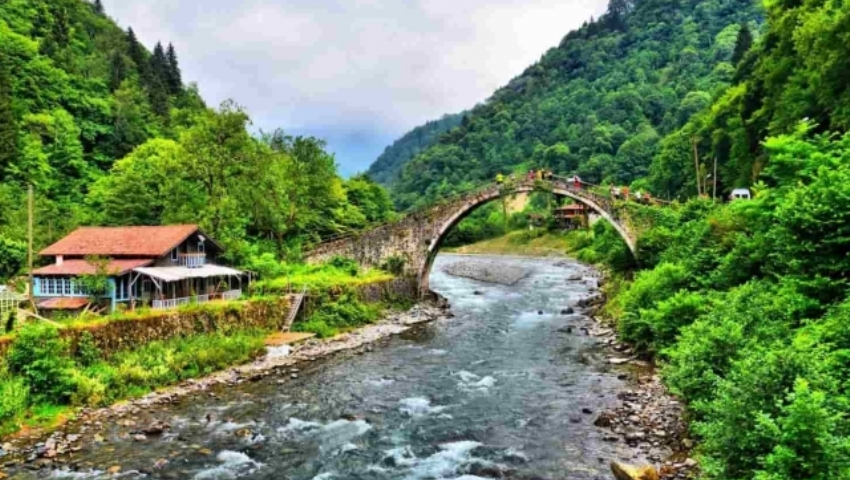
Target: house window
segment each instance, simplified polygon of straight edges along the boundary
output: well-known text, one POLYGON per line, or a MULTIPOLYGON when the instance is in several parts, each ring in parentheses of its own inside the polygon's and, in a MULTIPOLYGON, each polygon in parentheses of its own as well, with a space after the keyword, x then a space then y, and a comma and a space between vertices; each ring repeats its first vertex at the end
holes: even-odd
POLYGON ((197 248, 198 252, 199 253, 204 254, 205 252, 205 244, 203 241, 199 243, 197 248))
POLYGON ((171 251, 171 260, 175 262, 177 262, 179 258, 178 252, 178 248, 176 248, 171 251))

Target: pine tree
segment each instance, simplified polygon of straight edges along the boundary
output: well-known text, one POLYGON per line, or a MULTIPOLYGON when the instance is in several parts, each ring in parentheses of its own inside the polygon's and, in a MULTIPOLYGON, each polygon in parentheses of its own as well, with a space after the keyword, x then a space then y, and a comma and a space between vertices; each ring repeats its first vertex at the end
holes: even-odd
POLYGON ((155 47, 153 53, 150 59, 150 71, 152 76, 166 84, 169 75, 168 68, 168 63, 163 46, 159 41, 155 47))
POLYGON ((127 65, 123 54, 120 51, 116 50, 112 53, 110 60, 110 90, 113 92, 119 88, 124 80, 127 78, 127 65))
POLYGON ((101 0, 95 0, 93 5, 94 7, 95 13, 101 16, 105 16, 105 10, 101 0))
POLYGON ((171 43, 169 43, 167 51, 168 79, 168 84, 169 92, 173 95, 177 95, 182 89, 182 77, 177 56, 176 51, 171 43))
POLYGON ((606 25, 610 28, 619 30, 624 28, 626 24, 625 21, 627 13, 628 14, 632 7, 629 0, 610 0, 607 12, 605 18, 606 25))
POLYGON ((0 180, 4 180, 4 173, 12 163, 16 161, 19 155, 18 130, 18 126, 12 103, 13 94, 12 96, 11 80, 4 68, 0 67, 0 180))
POLYGON ((732 65, 738 65, 744 57, 746 53, 750 50, 753 44, 753 38, 752 33, 747 23, 742 23, 737 37, 732 59, 732 65))
POLYGON ((148 84, 148 67, 145 50, 139 42, 132 28, 128 28, 127 32, 128 50, 129 57, 135 64, 140 78, 143 84, 148 84))

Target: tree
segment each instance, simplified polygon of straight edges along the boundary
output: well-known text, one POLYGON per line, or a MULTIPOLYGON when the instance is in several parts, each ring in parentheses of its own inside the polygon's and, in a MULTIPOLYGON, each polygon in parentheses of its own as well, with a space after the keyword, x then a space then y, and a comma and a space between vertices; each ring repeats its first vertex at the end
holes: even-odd
POLYGON ((145 83, 148 78, 148 66, 147 57, 148 55, 144 48, 139 42, 132 28, 128 28, 127 32, 128 52, 130 58, 136 66, 137 71, 142 82, 145 83))
POLYGON ((176 52, 176 50, 170 42, 167 51, 167 73, 168 71, 167 83, 170 94, 175 95, 181 92, 182 86, 182 77, 176 52))
POLYGON ((733 65, 738 65, 744 57, 747 52, 752 48, 753 42, 753 37, 749 25, 746 23, 742 23, 739 30, 731 60, 733 65))
POLYGON ((127 78, 128 72, 127 64, 124 55, 117 48, 112 54, 110 58, 110 76, 109 81, 110 91, 114 92, 119 89, 123 81, 127 78))
POLYGON ((101 16, 105 16, 105 10, 101 0, 95 0, 93 4, 93 6, 95 13, 101 16))
POLYGON ((626 16, 631 8, 630 0, 610 0, 605 18, 605 22, 608 27, 619 30, 624 28, 626 24, 625 21, 626 16))
POLYGON ((12 102, 13 97, 10 79, 4 67, 0 64, 0 180, 4 180, 6 169, 18 160, 19 154, 19 140, 18 125, 12 102))

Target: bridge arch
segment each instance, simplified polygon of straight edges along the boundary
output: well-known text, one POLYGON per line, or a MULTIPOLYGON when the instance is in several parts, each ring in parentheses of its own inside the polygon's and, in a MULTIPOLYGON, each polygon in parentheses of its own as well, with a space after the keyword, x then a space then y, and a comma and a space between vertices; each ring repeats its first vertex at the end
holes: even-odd
MULTIPOLYGON (((500 188, 489 189, 470 197, 464 202, 460 204, 458 209, 439 225, 429 245, 425 260, 421 266, 418 277, 421 290, 425 295, 430 291, 429 278, 433 264, 443 242, 450 232, 465 218, 478 208, 505 195, 512 195, 520 193, 528 193, 542 190, 527 184, 523 184, 507 191, 500 188)), ((614 218, 610 212, 596 201, 581 193, 581 191, 570 188, 564 184, 555 184, 551 190, 545 190, 553 194, 570 198, 586 206, 611 224, 626 243, 632 254, 636 254, 636 242, 622 224, 614 218)))

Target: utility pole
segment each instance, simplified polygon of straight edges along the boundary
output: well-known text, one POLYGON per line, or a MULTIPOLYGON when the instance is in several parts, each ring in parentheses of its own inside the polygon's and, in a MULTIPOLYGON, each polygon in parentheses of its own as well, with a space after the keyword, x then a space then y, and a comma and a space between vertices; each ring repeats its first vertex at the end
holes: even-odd
POLYGON ((716 201, 717 197, 716 198, 717 188, 717 158, 715 155, 714 162, 713 183, 713 201, 716 201))
POLYGON ((34 282, 33 275, 33 235, 34 213, 34 194, 32 184, 29 184, 28 189, 28 282, 29 300, 35 312, 34 282))
POLYGON ((693 149, 693 153, 695 165, 695 169, 696 179, 697 183, 698 197, 702 196, 702 186, 700 176, 701 174, 699 166, 699 161, 697 143, 697 139, 694 135, 691 139, 693 149))
POLYGON ((508 223, 507 200, 507 195, 503 194, 502 196, 503 216, 504 226, 503 224, 504 234, 508 234, 508 223))

